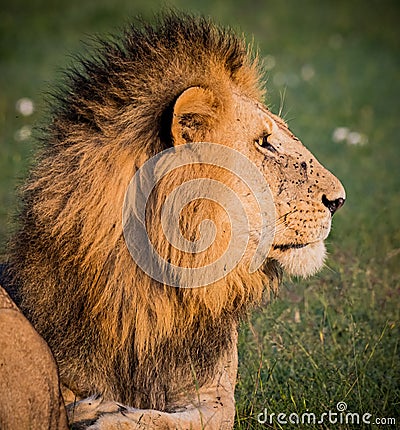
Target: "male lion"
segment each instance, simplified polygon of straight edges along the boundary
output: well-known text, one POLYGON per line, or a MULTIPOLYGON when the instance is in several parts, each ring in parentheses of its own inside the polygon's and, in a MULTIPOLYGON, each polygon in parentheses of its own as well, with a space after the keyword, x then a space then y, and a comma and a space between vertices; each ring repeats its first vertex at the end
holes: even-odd
MULTIPOLYGON (((70 421, 74 428, 109 429, 153 428, 160 429, 228 429, 234 425, 234 391, 237 368, 237 326, 242 315, 260 302, 263 290, 276 289, 282 269, 293 275, 308 276, 320 269, 325 257, 324 241, 329 233, 332 215, 344 204, 345 192, 338 179, 325 169, 289 130, 284 121, 270 112, 262 103, 263 94, 256 60, 249 55, 245 42, 230 31, 218 28, 205 19, 170 13, 153 26, 130 27, 121 39, 102 43, 95 57, 71 71, 68 87, 60 94, 44 139, 41 155, 24 188, 19 230, 11 242, 7 273, 11 285, 19 290, 16 299, 25 315, 48 344, 57 362, 70 421), (220 279, 200 288, 176 288, 154 279, 139 267, 131 256, 124 239, 121 213, 127 188, 135 172, 155 155, 168 148, 176 148, 191 142, 209 142, 237 151, 253 163, 268 184, 274 202, 276 223, 270 249, 261 268, 253 272, 249 270, 247 250, 235 268, 220 279)), ((198 240, 202 219, 212 219, 216 228, 215 243, 201 252, 201 257, 181 252, 167 242, 159 217, 166 195, 183 182, 209 175, 229 184, 241 181, 225 168, 195 166, 191 169, 173 171, 153 190, 149 201, 154 203, 145 217, 150 239, 166 260, 189 267, 205 265, 220 255, 233 233, 229 225, 230 219, 217 201, 189 202, 179 214, 179 227, 188 242, 198 240)), ((256 213, 248 228, 248 249, 254 249, 263 229, 262 220, 256 213)), ((248 213, 257 207, 247 183, 237 187, 248 213)))

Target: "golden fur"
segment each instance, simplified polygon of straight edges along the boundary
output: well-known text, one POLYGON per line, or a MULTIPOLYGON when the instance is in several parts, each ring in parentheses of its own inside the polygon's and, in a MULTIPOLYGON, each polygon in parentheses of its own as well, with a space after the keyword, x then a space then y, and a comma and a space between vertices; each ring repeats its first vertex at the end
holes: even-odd
MULTIPOLYGON (((219 29, 206 20, 170 14, 155 26, 131 27, 120 40, 103 43, 95 59, 81 62, 81 68, 71 72, 67 89, 60 92, 52 120, 45 133, 41 155, 23 191, 20 228, 12 243, 10 254, 10 270, 20 291, 23 311, 51 347, 59 367, 61 382, 79 397, 94 395, 136 407, 168 411, 181 392, 194 390, 194 378, 200 387, 214 378, 217 366, 226 352, 235 347, 231 337, 241 316, 261 299, 263 290, 276 288, 283 267, 296 274, 308 275, 321 267, 323 250, 316 251, 315 263, 309 263, 315 252, 306 250, 322 245, 330 226, 330 213, 321 201, 322 194, 332 201, 345 197, 340 182, 326 171, 289 131, 286 125, 263 106, 257 61, 251 58, 244 42, 229 31, 219 29), (182 289, 161 285, 142 272, 131 258, 123 239, 121 214, 126 188, 136 170, 147 160, 164 149, 192 141, 209 141, 236 148, 256 164, 266 177, 276 203, 277 231, 271 253, 262 269, 250 275, 245 265, 240 265, 224 279, 204 288, 182 289), (267 133, 275 150, 268 154, 254 142, 267 133)), ((182 215, 183 233, 192 238, 203 216, 210 216, 221 229, 226 220, 219 209, 208 203, 191 204, 182 215)), ((219 245, 195 259, 174 254, 174 249, 166 246, 159 222, 150 217, 150 235, 169 258, 191 265, 202 264, 220 254, 227 237, 221 234, 219 245)), ((153 197, 155 218, 164 198, 181 180, 178 172, 163 183, 153 197)), ((223 172, 216 171, 217 178, 224 180, 223 172)))

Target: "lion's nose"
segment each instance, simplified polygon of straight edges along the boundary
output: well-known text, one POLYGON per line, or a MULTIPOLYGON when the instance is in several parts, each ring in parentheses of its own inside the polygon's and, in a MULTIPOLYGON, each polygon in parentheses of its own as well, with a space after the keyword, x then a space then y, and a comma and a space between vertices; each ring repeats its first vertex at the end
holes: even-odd
POLYGON ((345 201, 345 199, 341 197, 334 200, 329 200, 325 194, 322 197, 322 203, 328 208, 332 215, 339 209, 342 207, 345 201))

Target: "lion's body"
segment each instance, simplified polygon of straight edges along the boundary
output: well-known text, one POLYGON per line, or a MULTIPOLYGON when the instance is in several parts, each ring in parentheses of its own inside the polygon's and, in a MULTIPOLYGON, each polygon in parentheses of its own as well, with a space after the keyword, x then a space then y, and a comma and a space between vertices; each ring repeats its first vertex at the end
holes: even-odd
POLYGON ((68 430, 67 417, 61 395, 56 365, 48 346, 22 314, 4 289, 0 286, 0 422, 0 428, 4 430, 38 428, 47 428, 57 430, 68 430))
MULTIPOLYGON (((282 266, 305 275, 319 269, 324 255, 310 263, 311 252, 300 257, 299 238, 320 248, 330 226, 330 213, 321 201, 321 195, 344 196, 340 183, 309 154, 279 120, 262 107, 258 71, 248 54, 244 43, 231 33, 218 29, 205 20, 170 15, 157 27, 131 28, 120 42, 103 45, 99 58, 83 64, 82 69, 71 73, 70 87, 61 98, 48 129, 40 158, 24 189, 20 228, 10 251, 10 270, 21 292, 23 311, 50 346, 58 364, 62 383, 80 398, 92 395, 138 408, 172 412, 188 398, 196 399, 196 389, 219 386, 217 380, 228 369, 229 399, 227 425, 232 425, 236 341, 235 334, 239 318, 260 300, 264 289, 276 288, 282 266), (121 214, 126 189, 135 171, 149 158, 170 146, 204 140, 222 144, 240 151, 264 172, 275 198, 278 218, 285 231, 277 227, 277 239, 264 269, 251 274, 241 266, 225 278, 205 288, 181 289, 161 285, 139 269, 129 254, 123 238, 121 214), (263 155, 252 144, 264 131, 266 123, 276 130, 277 139, 290 148, 280 159, 263 155), (316 215, 309 228, 303 225, 302 209, 316 215), (198 88, 191 95, 182 96, 189 88, 198 88), (285 234, 292 229, 294 234, 285 241, 285 234), (299 182, 293 187, 292 180, 300 174, 299 182), (291 261, 298 255, 301 267, 291 261), (227 365, 226 356, 231 356, 232 366, 227 365), (304 168, 293 167, 296 162, 304 168)), ((162 237, 161 225, 154 221, 151 231, 155 238, 162 237)), ((213 218, 220 219, 217 210, 213 218)))

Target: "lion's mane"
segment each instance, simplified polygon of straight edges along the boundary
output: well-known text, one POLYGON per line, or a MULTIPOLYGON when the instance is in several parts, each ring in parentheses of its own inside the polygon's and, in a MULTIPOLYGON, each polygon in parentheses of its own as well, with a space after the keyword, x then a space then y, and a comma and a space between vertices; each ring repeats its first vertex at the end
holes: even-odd
MULTIPOLYGON (((251 275, 245 271, 236 270, 223 280, 205 288, 181 289, 165 286, 151 279, 136 266, 127 249, 123 238, 121 212, 126 188, 135 171, 149 158, 172 145, 170 130, 173 106, 178 96, 190 86, 210 88, 220 94, 228 94, 233 86, 249 97, 261 99, 257 62, 249 55, 246 43, 228 30, 221 31, 204 19, 170 13, 155 24, 130 27, 120 39, 100 43, 96 56, 88 60, 80 60, 78 66, 69 72, 68 82, 56 97, 51 121, 44 131, 40 155, 23 191, 18 230, 10 245, 9 267, 21 299, 21 308, 50 346, 58 362, 62 382, 80 396, 102 393, 104 397, 142 408, 165 409, 169 399, 197 379, 199 385, 212 375, 217 361, 231 341, 232 328, 251 305, 259 302, 264 288, 269 288, 277 280, 278 270, 273 263, 251 275)), ((161 226, 155 223, 152 228, 161 233, 161 226)))

